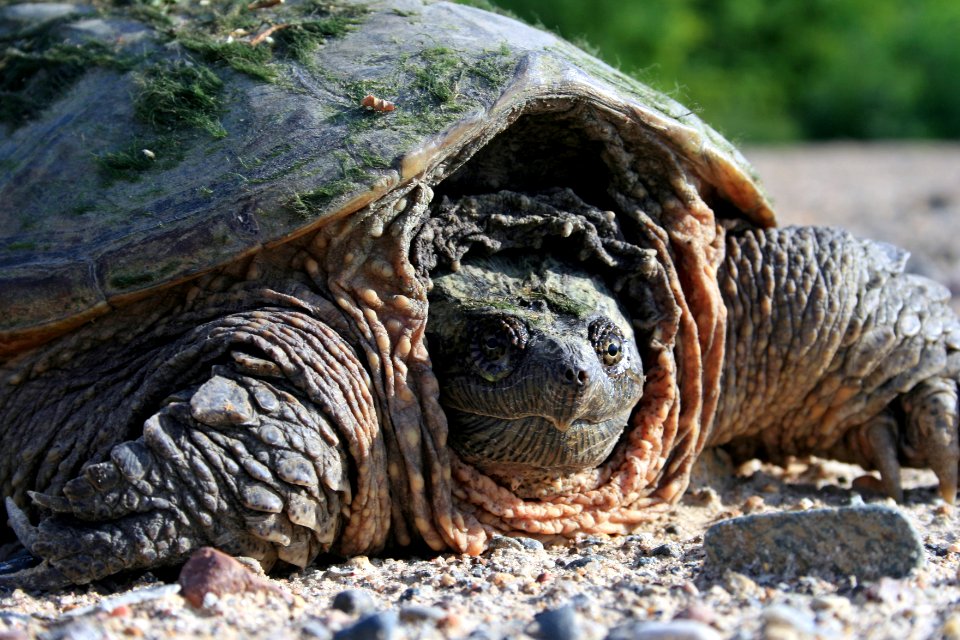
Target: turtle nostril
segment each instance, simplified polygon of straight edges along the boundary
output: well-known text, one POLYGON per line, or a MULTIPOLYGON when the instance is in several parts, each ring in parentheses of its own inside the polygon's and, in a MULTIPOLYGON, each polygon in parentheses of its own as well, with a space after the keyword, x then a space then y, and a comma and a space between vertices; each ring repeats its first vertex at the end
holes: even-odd
POLYGON ((581 369, 567 368, 564 375, 565 378, 568 383, 575 384, 579 386, 585 385, 590 377, 586 371, 581 369))

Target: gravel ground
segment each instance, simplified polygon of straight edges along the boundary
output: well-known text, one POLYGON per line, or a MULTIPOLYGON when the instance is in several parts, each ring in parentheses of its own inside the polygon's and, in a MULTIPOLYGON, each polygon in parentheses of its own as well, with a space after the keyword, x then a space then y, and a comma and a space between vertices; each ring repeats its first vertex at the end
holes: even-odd
MULTIPOLYGON (((719 638, 960 638, 960 542, 955 511, 936 497, 935 480, 930 472, 908 472, 902 512, 918 531, 925 562, 908 577, 865 580, 824 570, 818 576, 759 569, 742 572, 704 565, 704 534, 712 524, 734 516, 869 503, 893 504, 871 491, 876 484, 858 468, 820 460, 794 462, 784 468, 752 462, 734 470, 719 456, 708 456, 706 470, 677 507, 652 517, 646 531, 623 538, 594 538, 548 546, 526 539, 498 539, 491 551, 478 559, 453 555, 394 558, 357 558, 271 579, 268 591, 208 596, 195 608, 177 593, 176 574, 145 575, 47 595, 0 593, 0 638, 204 637, 401 638, 662 638, 704 640, 719 638)), ((787 223, 831 223, 909 247, 916 269, 960 288, 960 250, 953 233, 960 224, 960 146, 842 146, 748 150, 787 223)), ((909 540, 892 540, 907 552, 909 540)))

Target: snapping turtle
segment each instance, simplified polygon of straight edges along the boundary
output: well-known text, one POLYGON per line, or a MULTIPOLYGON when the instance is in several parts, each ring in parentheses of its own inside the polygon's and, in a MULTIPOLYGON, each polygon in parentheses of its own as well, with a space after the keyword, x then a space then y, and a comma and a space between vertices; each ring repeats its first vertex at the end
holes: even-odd
POLYGON ((87 582, 123 570, 177 563, 200 545, 304 567, 323 551, 356 555, 414 543, 478 554, 497 531, 545 536, 627 532, 643 525, 649 511, 679 498, 703 447, 721 445, 768 457, 813 453, 877 467, 890 494, 900 497, 899 465, 932 467, 949 501, 957 485, 957 390, 960 332, 943 287, 904 272, 905 253, 828 228, 774 228, 774 215, 738 152, 688 110, 550 35, 498 15, 454 4, 396 0, 371 6, 311 2, 172 5, 169 15, 136 6, 14 5, 0 13, 5 67, 1 189, 0 479, 12 532, 41 564, 1 578, 4 583, 40 586, 87 582))

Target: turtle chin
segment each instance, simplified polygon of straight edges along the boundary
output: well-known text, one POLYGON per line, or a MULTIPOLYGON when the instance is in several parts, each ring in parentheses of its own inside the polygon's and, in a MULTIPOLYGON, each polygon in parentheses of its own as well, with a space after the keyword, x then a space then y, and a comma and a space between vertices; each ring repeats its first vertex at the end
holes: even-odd
POLYGON ((574 482, 576 473, 602 465, 613 450, 625 429, 630 413, 624 412, 602 422, 575 420, 561 430, 553 420, 540 416, 530 416, 513 419, 507 419, 448 409, 447 413, 450 426, 450 444, 460 457, 522 498, 548 498, 564 494, 574 482))

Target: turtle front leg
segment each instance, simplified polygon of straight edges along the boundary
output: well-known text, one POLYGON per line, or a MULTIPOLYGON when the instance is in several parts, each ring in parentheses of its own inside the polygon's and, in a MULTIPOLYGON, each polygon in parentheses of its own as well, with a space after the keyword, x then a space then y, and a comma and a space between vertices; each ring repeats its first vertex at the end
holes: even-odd
POLYGON ((950 307, 947 289, 922 277, 903 273, 906 253, 886 244, 857 239, 842 230, 827 228, 789 228, 777 230, 748 230, 727 235, 727 258, 718 276, 729 317, 722 393, 710 444, 730 444, 735 451, 778 459, 788 455, 812 454, 857 463, 880 471, 886 492, 901 500, 900 470, 903 466, 932 468, 939 478, 941 495, 952 503, 957 490, 958 446, 958 380, 960 376, 960 322, 950 307))
POLYGON ((179 563, 198 547, 212 544, 230 553, 257 558, 268 570, 277 559, 302 567, 333 546, 347 528, 354 544, 376 546, 385 536, 385 518, 375 502, 365 506, 373 516, 361 526, 351 523, 350 513, 376 492, 349 482, 363 476, 351 462, 359 458, 361 463, 377 460, 377 421, 367 376, 352 349, 329 327, 301 313, 267 310, 231 316, 200 328, 166 351, 156 377, 169 379, 168 364, 199 366, 205 372, 200 380, 169 397, 144 421, 141 437, 113 446, 108 459, 87 465, 56 494, 29 493, 42 515, 36 526, 8 499, 11 524, 26 548, 44 561, 39 567, 0 579, 0 583, 47 587, 65 582, 84 583, 126 570, 179 563))

